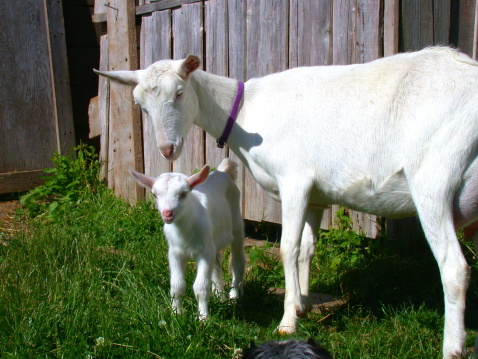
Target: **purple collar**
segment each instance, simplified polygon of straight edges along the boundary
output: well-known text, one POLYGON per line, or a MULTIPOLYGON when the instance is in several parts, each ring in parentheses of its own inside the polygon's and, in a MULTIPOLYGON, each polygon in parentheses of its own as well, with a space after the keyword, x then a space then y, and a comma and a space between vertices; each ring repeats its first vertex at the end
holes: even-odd
POLYGON ((219 139, 218 138, 216 142, 218 148, 223 148, 225 145, 229 136, 233 126, 236 120, 239 106, 244 92, 244 82, 238 82, 238 88, 235 100, 228 119, 226 125, 222 134, 219 139))

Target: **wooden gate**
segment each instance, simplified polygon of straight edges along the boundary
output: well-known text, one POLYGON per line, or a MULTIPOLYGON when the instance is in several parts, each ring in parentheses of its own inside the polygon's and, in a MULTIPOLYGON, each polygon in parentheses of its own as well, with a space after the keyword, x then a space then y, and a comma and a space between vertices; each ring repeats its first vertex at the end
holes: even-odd
POLYGON ((42 181, 38 178, 43 175, 43 169, 52 166, 50 159, 54 152, 67 154, 74 145, 74 135, 67 62, 61 1, 32 0, 0 1, 0 10, 2 20, 0 26, 0 165, 0 193, 23 191, 33 188, 42 181))

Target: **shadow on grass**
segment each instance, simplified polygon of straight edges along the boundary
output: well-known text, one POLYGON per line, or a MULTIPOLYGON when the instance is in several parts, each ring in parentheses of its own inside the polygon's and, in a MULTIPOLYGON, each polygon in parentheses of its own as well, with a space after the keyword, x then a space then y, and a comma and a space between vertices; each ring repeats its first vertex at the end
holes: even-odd
POLYGON ((210 302, 210 312, 221 316, 223 320, 237 319, 264 328, 268 328, 278 324, 283 314, 283 300, 278 296, 272 293, 259 281, 253 280, 245 281, 244 288, 244 295, 237 300, 227 300, 223 301, 216 297, 212 296, 210 302))
MULTIPOLYGON (((412 250, 399 249, 393 254, 367 260, 363 264, 344 274, 342 278, 341 288, 348 296, 350 306, 358 305, 369 310, 378 318, 382 316, 384 306, 398 310, 404 306, 411 305, 417 307, 424 306, 428 309, 435 310, 439 313, 444 313, 444 300, 443 289, 437 263, 426 242, 416 244, 412 250)), ((478 267, 475 256, 463 245, 463 251, 471 268, 471 276, 470 283, 467 293, 466 314, 465 318, 467 329, 478 330, 478 267)))

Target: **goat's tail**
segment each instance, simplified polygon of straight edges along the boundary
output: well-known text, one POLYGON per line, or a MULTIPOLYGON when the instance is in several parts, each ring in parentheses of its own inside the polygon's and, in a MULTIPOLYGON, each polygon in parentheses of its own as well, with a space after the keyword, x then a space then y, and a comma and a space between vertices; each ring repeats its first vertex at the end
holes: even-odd
POLYGON ((227 173, 231 178, 232 180, 236 180, 238 175, 237 169, 238 165, 237 162, 234 161, 228 158, 224 158, 221 162, 217 169, 219 171, 227 173))

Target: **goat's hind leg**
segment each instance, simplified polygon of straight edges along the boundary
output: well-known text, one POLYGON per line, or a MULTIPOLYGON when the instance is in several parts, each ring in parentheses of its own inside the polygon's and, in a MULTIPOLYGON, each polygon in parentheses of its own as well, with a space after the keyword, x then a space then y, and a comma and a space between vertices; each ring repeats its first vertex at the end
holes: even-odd
POLYGON ((218 251, 216 255, 216 257, 214 265, 212 272, 212 291, 213 293, 218 295, 221 299, 225 299, 224 284, 224 282, 222 276, 222 270, 221 266, 223 261, 223 256, 224 258, 222 251, 218 251))
POLYGON ((459 358, 461 356, 466 337, 464 322, 466 291, 468 286, 470 270, 464 257, 454 227, 451 200, 445 197, 450 193, 447 189, 442 188, 433 192, 421 190, 411 191, 425 235, 439 267, 444 292, 445 314, 443 353, 445 359, 459 358))
POLYGON ((241 227, 233 230, 233 234, 234 238, 231 244, 231 261, 232 283, 230 292, 228 296, 232 299, 238 298, 239 296, 243 294, 243 281, 245 270, 246 262, 246 258, 244 248, 244 230, 242 226, 242 220, 241 222, 241 227))

